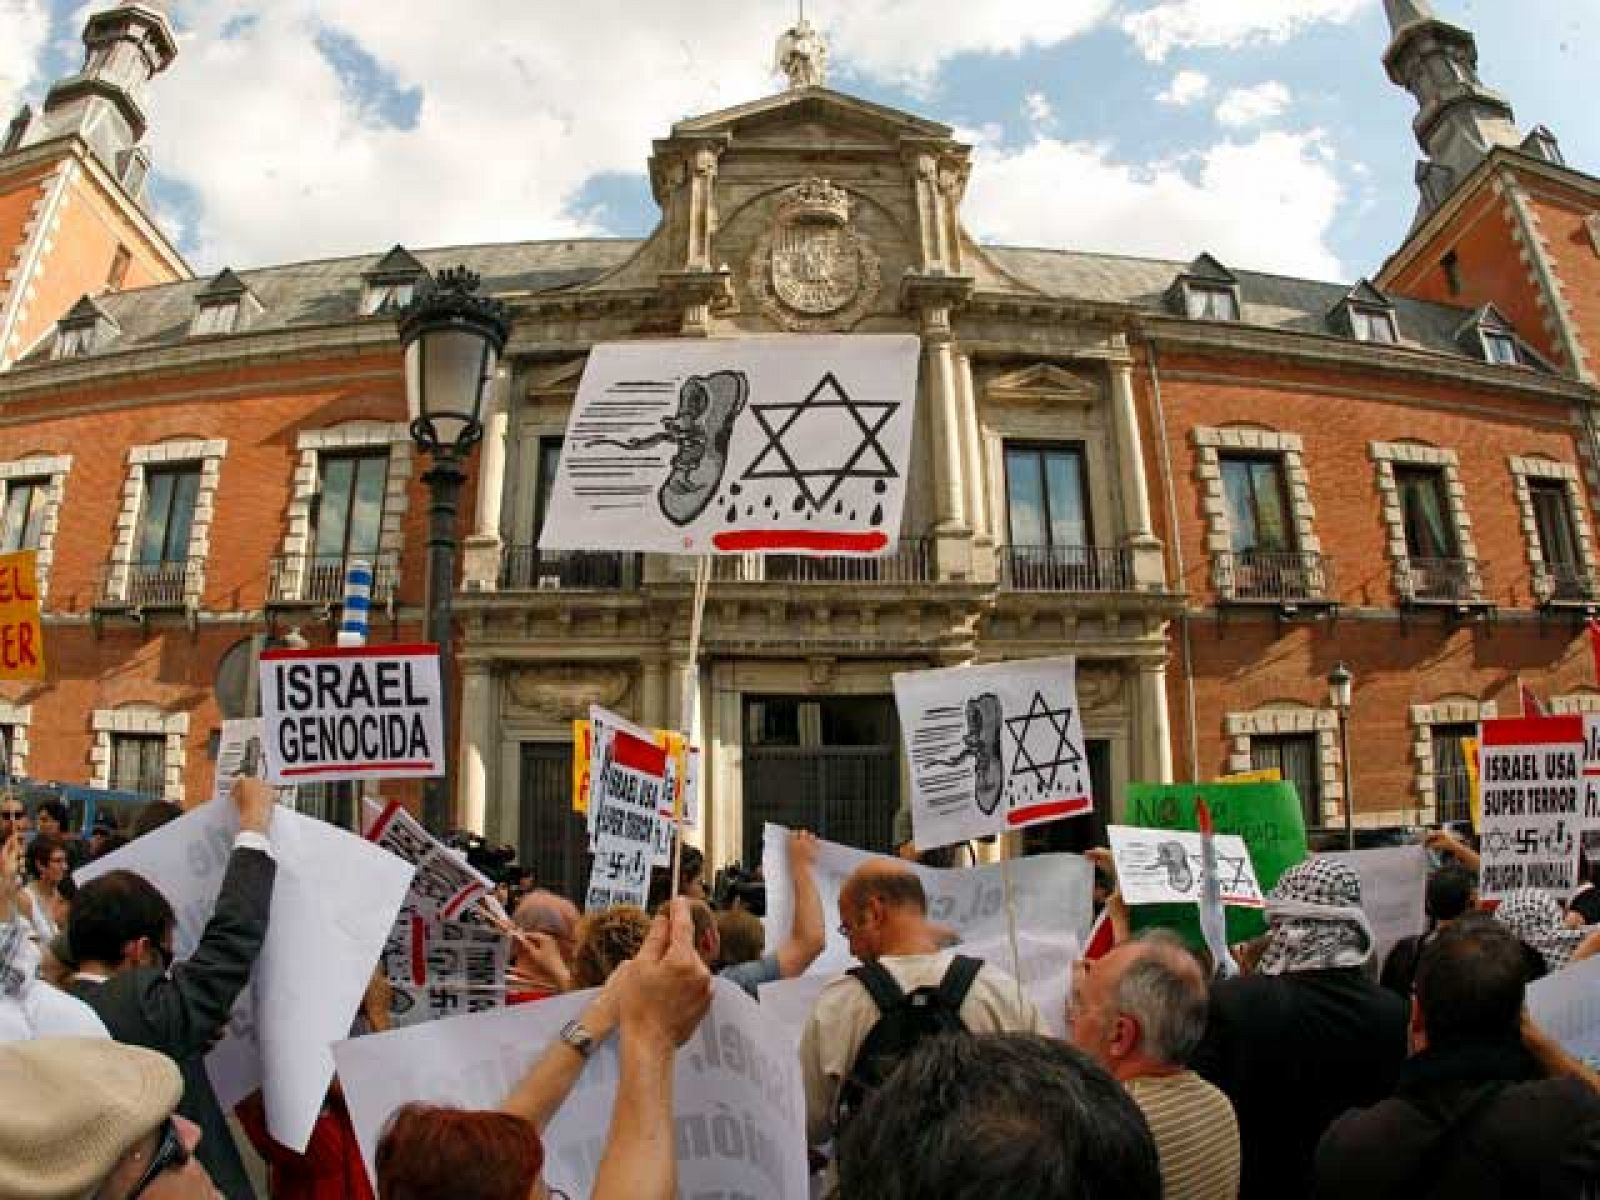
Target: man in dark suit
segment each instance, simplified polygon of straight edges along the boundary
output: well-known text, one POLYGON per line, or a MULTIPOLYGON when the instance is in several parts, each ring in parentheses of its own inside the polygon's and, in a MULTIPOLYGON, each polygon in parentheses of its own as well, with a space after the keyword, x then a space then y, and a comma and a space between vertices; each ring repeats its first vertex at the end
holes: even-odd
POLYGON ((265 938, 276 867, 267 835, 274 806, 272 790, 257 780, 241 779, 233 791, 241 823, 214 910, 193 955, 183 963, 172 964, 173 910, 163 895, 143 877, 128 871, 113 871, 85 885, 77 894, 68 926, 68 940, 78 968, 68 989, 93 1008, 115 1040, 160 1051, 179 1064, 185 1088, 176 1112, 198 1125, 202 1134, 196 1155, 225 1197, 255 1197, 205 1069, 204 1056, 222 1034, 237 997, 246 985, 265 938))

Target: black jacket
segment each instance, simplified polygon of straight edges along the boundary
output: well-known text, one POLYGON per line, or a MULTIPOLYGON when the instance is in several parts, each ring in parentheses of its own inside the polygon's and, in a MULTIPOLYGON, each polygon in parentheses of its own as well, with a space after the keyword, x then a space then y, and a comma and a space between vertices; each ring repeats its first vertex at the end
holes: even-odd
POLYGON ((102 984, 76 979, 69 989, 93 1008, 115 1040, 163 1052, 180 1066, 185 1088, 177 1112, 197 1124, 203 1133, 197 1156, 228 1200, 253 1200, 254 1193, 205 1069, 204 1056, 221 1035, 238 996, 248 982, 266 934, 276 863, 259 849, 233 849, 213 913, 193 955, 166 974, 149 966, 120 971, 102 984))
POLYGON ((1391 1093, 1407 1051, 1407 1006, 1398 996, 1368 981, 1358 967, 1226 979, 1212 986, 1207 1032, 1190 1065, 1229 1096, 1237 1115, 1241 1145, 1241 1200, 1282 1200, 1309 1195, 1313 1158, 1319 1139, 1332 1119, 1354 1106, 1374 1103, 1391 1093))
POLYGON ((1432 1197, 1466 1200, 1570 1200, 1600 1196, 1600 1096, 1575 1079, 1546 1079, 1517 1041, 1421 1053, 1405 1065, 1395 1095, 1371 1107, 1345 1114, 1330 1127, 1317 1148, 1314 1195, 1320 1199, 1425 1200, 1432 1197))

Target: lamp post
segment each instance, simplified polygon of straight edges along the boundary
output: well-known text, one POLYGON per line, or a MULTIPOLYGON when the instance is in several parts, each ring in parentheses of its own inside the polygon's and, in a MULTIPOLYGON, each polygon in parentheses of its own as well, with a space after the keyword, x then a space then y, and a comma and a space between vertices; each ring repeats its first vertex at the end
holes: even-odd
POLYGON ((1353 806, 1354 800, 1352 780, 1353 776, 1348 733, 1348 723, 1351 704, 1353 675, 1342 661, 1334 666, 1327 678, 1330 703, 1337 713, 1340 733, 1340 744, 1344 770, 1344 796, 1343 811, 1347 850, 1354 850, 1353 806))
MULTIPOLYGON (((399 316, 411 434, 419 449, 431 457, 431 467, 421 478, 430 487, 426 619, 427 638, 439 646, 443 728, 448 738, 453 651, 452 608, 458 538, 459 495, 466 477, 465 462, 481 436, 484 399, 509 333, 509 321, 504 304, 476 294, 480 277, 463 266, 441 272, 399 316)), ((424 820, 435 833, 442 833, 448 816, 452 775, 446 754, 446 775, 425 781, 424 820)))

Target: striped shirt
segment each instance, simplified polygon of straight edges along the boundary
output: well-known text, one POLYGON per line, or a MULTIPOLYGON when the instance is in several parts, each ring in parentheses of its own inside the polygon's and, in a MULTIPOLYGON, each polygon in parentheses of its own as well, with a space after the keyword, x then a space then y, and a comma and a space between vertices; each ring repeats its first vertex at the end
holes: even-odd
POLYGON ((1165 1200, 1237 1200, 1240 1181, 1240 1145, 1236 1117, 1230 1102, 1222 1092, 1190 1070, 1171 1075, 1136 1077, 1123 1084, 1144 1114, 1152 1132, 1160 1160, 1165 1200))

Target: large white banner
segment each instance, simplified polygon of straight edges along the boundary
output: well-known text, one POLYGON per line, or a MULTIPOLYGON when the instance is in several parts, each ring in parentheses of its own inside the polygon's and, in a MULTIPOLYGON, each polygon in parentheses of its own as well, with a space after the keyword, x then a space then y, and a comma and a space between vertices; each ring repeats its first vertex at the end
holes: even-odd
MULTIPOLYGON (((1024 994, 1039 1012, 1048 1033, 1059 1038, 1067 1038, 1066 1017, 1072 970, 1081 953, 1077 938, 1019 931, 1015 958, 1008 937, 989 937, 951 947, 954 953, 977 958, 1022 982, 1024 994)), ((817 997, 834 976, 811 974, 761 985, 759 990, 762 1009, 774 1018, 797 1047, 817 997)))
POLYGON ((1571 1054, 1593 1066, 1600 1066, 1600 956, 1570 965, 1533 983, 1527 991, 1527 1006, 1534 1023, 1571 1054))
MULTIPOLYGON (((230 1108, 258 1085, 263 1089, 269 1130, 277 1141, 296 1152, 303 1152, 334 1072, 329 1044, 346 1036, 411 880, 413 867, 360 838, 324 822, 280 808, 274 812, 270 834, 277 868, 266 938, 249 986, 240 996, 224 1038, 206 1060, 223 1108, 230 1108)), ((208 803, 106 857, 80 868, 74 877, 80 886, 111 870, 126 869, 144 876, 164 894, 176 913, 175 950, 180 960, 192 955, 215 905, 238 829, 238 810, 231 804, 208 803)))
POLYGON ((913 335, 851 335, 605 343, 591 351, 572 410, 539 546, 544 549, 632 550, 688 554, 773 552, 830 555, 891 554, 898 539, 908 471, 920 341, 913 335))
POLYGON ((1522 886, 1546 890, 1563 900, 1575 886, 1583 815, 1584 721, 1575 716, 1494 719, 1482 723, 1479 773, 1481 800, 1480 842, 1482 859, 1480 891, 1484 899, 1496 899, 1522 886))
POLYGON ((1429 863, 1426 848, 1415 845, 1329 853, 1318 856, 1343 861, 1355 869, 1361 878, 1362 905, 1375 935, 1377 959, 1381 964, 1394 944, 1403 938, 1422 934, 1427 928, 1425 904, 1429 863))
MULTIPOLYGON (((846 939, 837 929, 839 891, 846 878, 862 864, 879 859, 909 866, 921 877, 928 900, 930 921, 954 930, 964 941, 974 942, 1007 934, 1004 869, 998 864, 969 868, 938 869, 879 855, 820 840, 813 870, 823 909, 826 946, 807 974, 835 975, 855 964, 846 939)), ((1092 866, 1079 855, 1049 854, 1009 862, 1018 927, 1032 933, 1085 940, 1092 918, 1092 866)), ((773 949, 790 933, 794 898, 789 874, 786 827, 766 824, 763 842, 763 874, 767 884, 766 945, 773 949)))
POLYGON ((438 647, 430 645, 267 650, 260 657, 260 685, 266 777, 277 784, 356 779, 425 778, 444 774, 445 754, 438 647))
MULTIPOLYGON (((804 1102, 798 1061, 785 1034, 738 986, 716 980, 712 1006, 696 1033, 677 1055, 673 1091, 679 1194, 686 1197, 761 1197, 773 1200, 807 1200, 809 1184, 804 1131, 804 1102)), ((578 1017, 595 993, 579 992, 509 1009, 340 1042, 332 1049, 369 1174, 383 1125, 400 1105, 416 1101, 475 1109, 495 1109, 570 1020, 578 1017)), ((545 1183, 575 1199, 591 1196, 615 1105, 620 1066, 614 1037, 597 1049, 543 1135, 545 1183)))
MULTIPOLYGON (((1202 895, 1202 834, 1195 832, 1111 825, 1107 828, 1123 901, 1130 905, 1165 903, 1200 903, 1202 895)), ((1218 881, 1224 905, 1262 909, 1265 903, 1246 844, 1239 835, 1214 835, 1218 881)))
POLYGON ((1093 809, 1089 769, 1075 686, 1075 661, 1070 658, 1029 660, 896 674, 893 682, 911 778, 911 810, 914 844, 925 850, 1058 819, 1089 814, 1093 809))

